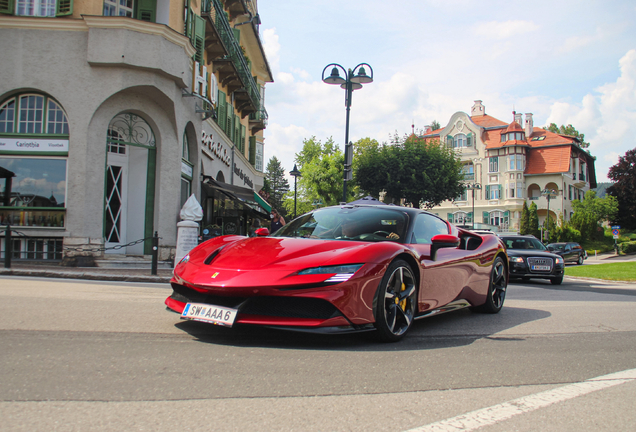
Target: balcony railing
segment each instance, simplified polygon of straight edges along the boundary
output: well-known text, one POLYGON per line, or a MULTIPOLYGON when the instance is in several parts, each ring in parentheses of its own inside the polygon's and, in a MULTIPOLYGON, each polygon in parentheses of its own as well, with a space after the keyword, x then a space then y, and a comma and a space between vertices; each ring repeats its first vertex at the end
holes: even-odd
POLYGON ((579 180, 585 181, 586 179, 584 174, 583 173, 579 173, 579 180))
POLYGON ((261 101, 259 88, 253 78, 246 59, 238 42, 234 36, 233 30, 228 20, 222 5, 219 0, 208 0, 203 4, 202 13, 207 13, 213 19, 221 40, 228 52, 228 57, 232 62, 253 106, 257 109, 261 108, 261 101))
POLYGON ((463 173, 463 180, 466 181, 474 181, 475 177, 474 173, 463 173))

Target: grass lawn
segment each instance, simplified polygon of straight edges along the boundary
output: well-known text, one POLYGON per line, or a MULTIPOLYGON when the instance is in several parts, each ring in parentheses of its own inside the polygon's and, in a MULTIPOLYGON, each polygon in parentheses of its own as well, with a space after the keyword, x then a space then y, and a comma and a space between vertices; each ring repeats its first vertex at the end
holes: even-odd
POLYGON ((621 262, 619 263, 613 263, 578 266, 575 267, 571 266, 566 267, 565 272, 565 276, 586 277, 608 280, 625 281, 636 281, 636 262, 621 262))

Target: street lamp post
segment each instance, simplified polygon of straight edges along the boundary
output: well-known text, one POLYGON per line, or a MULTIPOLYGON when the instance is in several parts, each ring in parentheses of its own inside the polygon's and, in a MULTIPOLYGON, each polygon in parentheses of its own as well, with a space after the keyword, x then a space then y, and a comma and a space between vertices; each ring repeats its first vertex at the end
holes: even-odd
POLYGON ((362 63, 351 69, 346 70, 340 64, 333 63, 328 65, 323 69, 322 76, 322 81, 328 84, 339 85, 345 90, 346 121, 345 128, 345 142, 343 184, 343 202, 347 202, 347 181, 352 179, 351 167, 353 155, 352 145, 349 141, 349 127, 350 111, 352 96, 352 92, 362 88, 362 84, 373 82, 373 70, 369 64, 362 63), (333 67, 329 76, 324 76, 329 67, 333 67), (345 78, 340 77, 339 69, 343 71, 345 78), (370 71, 370 75, 366 74, 365 65, 370 71))
POLYGON ((471 222, 472 228, 474 231, 475 225, 474 227, 475 221, 474 223, 475 215, 475 190, 481 190, 481 185, 478 183, 472 183, 474 184, 469 184, 465 187, 470 190, 471 190, 472 194, 472 217, 471 222))
POLYGON ((296 164, 295 164, 293 169, 289 174, 294 177, 294 218, 296 218, 297 200, 297 177, 301 177, 301 173, 297 168, 296 164))
POLYGON ((556 196, 558 192, 552 189, 548 189, 546 188, 541 192, 543 196, 546 196, 547 200, 547 213, 546 222, 547 240, 549 244, 550 240, 549 234, 550 232, 549 222, 550 214, 549 215, 550 207, 550 202, 551 198, 556 196))

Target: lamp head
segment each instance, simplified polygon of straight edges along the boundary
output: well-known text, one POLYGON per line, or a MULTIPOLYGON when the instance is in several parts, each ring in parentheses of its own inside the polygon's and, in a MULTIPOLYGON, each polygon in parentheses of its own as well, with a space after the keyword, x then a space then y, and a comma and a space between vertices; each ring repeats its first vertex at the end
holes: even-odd
POLYGON ((341 84, 346 83, 346 80, 339 75, 339 71, 337 67, 335 66, 334 66, 329 77, 325 78, 323 78, 323 82, 324 82, 328 84, 341 84))
POLYGON ((372 77, 367 75, 364 67, 362 65, 359 70, 358 74, 351 78, 351 81, 355 83, 362 84, 374 82, 372 77))

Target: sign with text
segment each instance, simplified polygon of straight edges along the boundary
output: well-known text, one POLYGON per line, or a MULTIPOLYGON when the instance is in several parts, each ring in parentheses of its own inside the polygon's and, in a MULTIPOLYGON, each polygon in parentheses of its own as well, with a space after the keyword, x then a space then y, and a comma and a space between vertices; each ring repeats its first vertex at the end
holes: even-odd
POLYGON ((9 152, 14 153, 18 152, 25 153, 63 153, 67 154, 69 149, 69 140, 59 139, 49 139, 15 138, 0 138, 0 153, 9 152))

